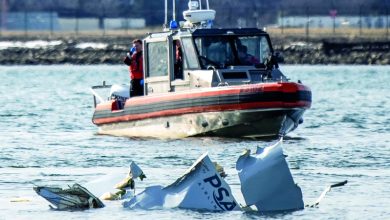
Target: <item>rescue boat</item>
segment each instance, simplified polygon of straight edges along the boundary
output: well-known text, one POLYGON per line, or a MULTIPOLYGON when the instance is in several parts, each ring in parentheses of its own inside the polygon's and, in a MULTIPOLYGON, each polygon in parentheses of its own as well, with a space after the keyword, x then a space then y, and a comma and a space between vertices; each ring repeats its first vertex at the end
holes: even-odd
POLYGON ((302 121, 303 114, 311 105, 311 89, 300 82, 292 82, 280 71, 278 62, 282 60, 281 56, 273 50, 269 35, 265 31, 255 28, 239 28, 217 29, 211 27, 215 14, 214 10, 209 9, 208 2, 206 8, 202 8, 201 1, 189 1, 189 9, 182 14, 187 21, 178 23, 174 19, 162 32, 149 34, 143 39, 144 87, 144 96, 129 97, 129 86, 103 84, 90 88, 94 95, 95 110, 92 121, 99 129, 98 133, 117 136, 166 138, 180 138, 194 136, 251 137, 272 137, 283 136, 297 128, 302 121), (103 98, 97 91, 104 88, 109 88, 110 92, 107 98, 103 98), (178 63, 177 54, 181 54, 182 62, 178 63))

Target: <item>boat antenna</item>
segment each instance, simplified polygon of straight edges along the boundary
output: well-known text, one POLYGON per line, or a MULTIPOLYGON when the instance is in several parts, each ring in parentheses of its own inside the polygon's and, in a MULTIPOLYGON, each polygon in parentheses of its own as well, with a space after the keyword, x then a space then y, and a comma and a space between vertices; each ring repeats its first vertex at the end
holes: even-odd
POLYGON ((176 0, 173 0, 172 4, 173 2, 172 6, 173 4, 173 20, 176 21, 176 0))
POLYGON ((168 4, 167 0, 165 0, 165 17, 164 24, 164 28, 166 28, 168 23, 168 4))
POLYGON ((165 15, 164 26, 163 24, 164 31, 171 30, 175 30, 179 28, 178 23, 176 20, 176 0, 172 0, 172 21, 171 19, 168 23, 168 0, 165 0, 165 15))

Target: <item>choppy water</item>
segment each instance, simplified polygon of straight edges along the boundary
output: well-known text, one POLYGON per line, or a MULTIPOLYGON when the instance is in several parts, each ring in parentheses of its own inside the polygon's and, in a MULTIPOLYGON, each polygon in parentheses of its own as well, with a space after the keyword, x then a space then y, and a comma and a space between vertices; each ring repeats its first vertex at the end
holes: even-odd
MULTIPOLYGON (((239 154, 246 148, 255 149, 257 145, 264 146, 270 142, 240 139, 204 138, 190 138, 178 140, 133 139, 95 135, 96 128, 91 122, 93 102, 88 88, 105 80, 111 83, 122 83, 128 80, 126 66, 29 66, 7 67, 1 66, 0 74, 0 219, 206 219, 254 219, 262 216, 240 212, 213 213, 189 210, 171 209, 147 211, 143 210, 129 210, 122 208, 120 202, 108 202, 103 209, 78 212, 65 212, 53 211, 48 208, 48 202, 37 196, 31 188, 35 185, 70 185, 76 182, 81 184, 110 173, 126 173, 129 161, 134 160, 142 167, 148 177, 145 181, 136 183, 138 193, 146 186, 158 184, 166 185, 174 181, 203 153, 208 151, 211 159, 223 165, 228 175, 227 180, 239 202, 244 203, 239 194, 239 182, 234 167, 239 154), (25 202, 10 202, 15 198, 25 198, 25 202)), ((305 202, 311 203, 317 198, 326 185, 345 180, 349 181, 346 186, 332 190, 318 208, 307 208, 301 211, 274 215, 268 218, 341 219, 390 219, 390 66, 283 66, 282 71, 294 81, 301 80, 312 88, 313 96, 313 108, 306 112, 303 124, 285 139, 284 150, 295 180, 301 186, 305 202)))

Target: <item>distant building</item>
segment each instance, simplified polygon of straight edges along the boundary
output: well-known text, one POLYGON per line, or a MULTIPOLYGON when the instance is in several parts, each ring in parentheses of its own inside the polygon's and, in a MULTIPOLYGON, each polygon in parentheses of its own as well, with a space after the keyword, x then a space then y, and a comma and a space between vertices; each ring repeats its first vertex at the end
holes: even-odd
POLYGON ((59 21, 60 30, 64 31, 68 31, 75 30, 77 25, 80 31, 87 31, 98 30, 102 28, 107 30, 118 30, 122 29, 143 28, 146 26, 145 19, 141 18, 107 18, 103 19, 103 23, 102 27, 99 23, 99 18, 78 18, 80 19, 72 18, 59 18, 58 23, 59 21))
POLYGON ((58 18, 58 14, 54 12, 53 13, 47 12, 8 12, 5 17, 3 14, 1 15, 2 21, 2 28, 6 30, 22 30, 26 29, 31 30, 58 30, 59 28, 58 18))
MULTIPOLYGON (((63 31, 71 31, 77 29, 81 31, 88 30, 100 30, 99 18, 65 18, 59 17, 56 12, 50 13, 52 12, 9 12, 5 15, 1 14, 0 16, 2 19, 0 28, 4 30, 29 30, 42 31, 46 30, 63 31)), ((143 28, 146 26, 145 19, 141 18, 103 18, 103 27, 108 30, 109 29, 118 29, 139 28, 143 28)))
MULTIPOLYGON (((288 28, 288 27, 295 28, 301 28, 306 26, 307 22, 309 22, 309 27, 316 28, 333 28, 333 18, 329 16, 312 16, 308 17, 304 16, 287 16, 285 17, 279 17, 277 24, 280 28, 282 26, 288 28)), ((386 16, 361 16, 363 17, 355 16, 336 16, 335 19, 335 27, 339 28, 340 27, 347 27, 356 28, 360 27, 367 28, 386 28, 386 16)))

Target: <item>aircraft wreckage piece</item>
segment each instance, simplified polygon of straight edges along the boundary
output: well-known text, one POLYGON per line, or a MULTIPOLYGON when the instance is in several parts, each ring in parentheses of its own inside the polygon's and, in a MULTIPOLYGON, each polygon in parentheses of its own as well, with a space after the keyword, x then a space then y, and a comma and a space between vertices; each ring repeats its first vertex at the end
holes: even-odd
POLYGON ((252 156, 250 154, 250 150, 248 150, 237 159, 236 167, 241 184, 241 190, 247 206, 255 205, 259 212, 272 212, 293 210, 304 209, 304 204, 302 198, 302 193, 300 187, 295 184, 293 178, 289 169, 281 146, 282 142, 282 139, 274 145, 264 148, 258 148, 256 154, 252 156))
POLYGON ((232 194, 231 189, 218 172, 208 156, 206 152, 185 172, 183 176, 178 179, 172 184, 166 187, 158 186, 153 186, 145 188, 145 190, 128 201, 124 202, 122 206, 129 208, 154 209, 155 208, 184 208, 205 210, 218 211, 222 211, 241 210, 232 194))
MULTIPOLYGON (((126 208, 156 209, 163 208, 183 208, 215 211, 250 210, 253 204, 260 213, 298 210, 304 208, 301 189, 295 184, 281 147, 282 140, 264 149, 258 148, 255 155, 251 155, 249 150, 239 157, 236 163, 236 167, 241 184, 241 191, 246 203, 246 207, 240 207, 232 194, 230 187, 222 177, 226 175, 222 167, 218 164, 212 162, 205 152, 184 174, 173 183, 166 187, 160 185, 148 187, 142 192, 135 196, 129 189, 134 189, 134 178, 142 179, 146 177, 142 171, 133 161, 130 165, 130 170, 125 179, 117 175, 109 175, 86 184, 89 191, 77 184, 67 189, 52 187, 34 187, 35 191, 60 210, 94 208, 99 208, 105 206, 95 195, 100 195, 104 192, 110 192, 108 200, 129 199, 122 204, 126 208), (127 194, 122 195, 123 191, 127 194)), ((329 187, 343 186, 347 181, 335 184, 329 187)), ((316 205, 325 195, 329 188, 321 196, 316 205)))
POLYGON ((59 210, 71 210, 95 208, 102 208, 104 205, 101 200, 118 200, 132 197, 135 195, 129 190, 134 189, 135 185, 134 179, 139 178, 142 180, 146 177, 142 170, 133 162, 131 161, 129 171, 125 179, 120 175, 116 174, 112 175, 107 175, 102 178, 87 183, 85 188, 76 183, 71 187, 64 189, 57 187, 38 186, 33 188, 37 193, 51 203, 54 207, 50 206, 51 208, 59 210), (100 199, 96 197, 95 195, 101 195, 100 199), (89 192, 86 188, 90 190, 89 192))
POLYGON ((135 187, 135 179, 138 178, 142 181, 146 177, 144 173, 140 167, 136 163, 132 161, 129 167, 129 171, 125 178, 123 178, 122 174, 109 174, 104 176, 100 178, 89 182, 85 184, 85 187, 89 189, 94 195, 99 195, 100 200, 118 200, 130 198, 134 196, 134 194, 132 191, 135 187))
POLYGON ((95 196, 86 189, 78 184, 74 184, 73 186, 66 189, 64 189, 57 187, 33 187, 37 194, 41 196, 51 203, 55 207, 49 206, 52 208, 60 210, 86 209, 93 208, 101 208, 105 205, 95 196))

